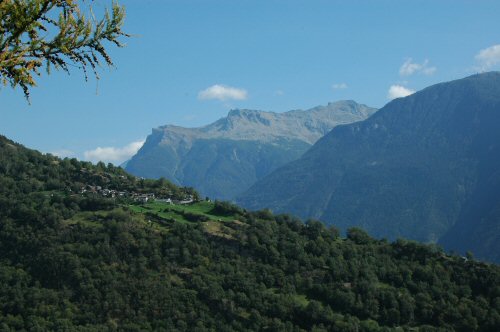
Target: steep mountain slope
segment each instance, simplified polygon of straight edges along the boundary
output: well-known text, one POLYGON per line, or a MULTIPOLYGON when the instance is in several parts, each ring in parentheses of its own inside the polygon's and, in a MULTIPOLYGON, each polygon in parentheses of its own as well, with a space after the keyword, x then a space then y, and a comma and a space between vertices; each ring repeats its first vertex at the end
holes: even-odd
POLYGON ((269 211, 249 212, 225 202, 198 202, 188 206, 157 201, 145 203, 134 202, 130 197, 111 197, 78 190, 83 186, 101 186, 129 192, 153 192, 181 197, 188 192, 163 180, 140 180, 111 165, 85 163, 72 159, 61 159, 30 150, 0 136, 0 326, 2 331, 344 331, 474 331, 495 332, 500 326, 500 266, 444 254, 439 248, 402 240, 393 243, 373 239, 360 229, 351 229, 346 238, 341 238, 337 230, 313 221, 305 224, 287 215, 274 216, 269 211))
POLYGON ((301 156, 311 145, 337 125, 350 123, 362 120, 374 113, 375 109, 349 101, 342 101, 304 111, 298 110, 282 113, 278 113, 249 110, 231 110, 228 116, 202 128, 185 128, 169 125, 154 129, 139 152, 126 164, 126 170, 138 176, 153 178, 165 177, 175 183, 194 187, 203 194, 214 198, 231 199, 251 186, 257 180, 279 167, 301 156))
POLYGON ((480 256, 495 259, 488 251, 499 249, 500 237, 498 213, 500 198, 499 182, 500 158, 500 73, 492 72, 473 76, 459 80, 435 85, 408 97, 394 100, 365 121, 338 127, 315 144, 303 157, 281 168, 258 182, 237 201, 249 209, 268 207, 278 212, 285 211, 304 217, 314 217, 344 228, 356 225, 361 226, 376 236, 394 238, 401 236, 422 241, 438 241, 454 226, 454 234, 462 234, 461 240, 453 242, 451 233, 443 243, 457 250, 474 249, 480 256))

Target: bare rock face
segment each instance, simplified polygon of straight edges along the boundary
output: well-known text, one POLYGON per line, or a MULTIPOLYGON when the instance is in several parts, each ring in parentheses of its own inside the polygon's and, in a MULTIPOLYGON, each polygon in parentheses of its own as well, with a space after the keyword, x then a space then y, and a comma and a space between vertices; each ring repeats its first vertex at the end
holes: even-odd
POLYGON ((301 156, 310 146, 336 126, 364 120, 377 110, 351 101, 340 101, 326 106, 319 106, 309 110, 295 110, 283 113, 278 113, 241 109, 231 110, 228 116, 208 125, 197 128, 190 128, 168 125, 153 129, 152 133, 138 152, 126 165, 126 170, 136 175, 151 178, 164 177, 180 185, 194 187, 203 194, 217 199, 231 199, 246 190, 259 179, 281 166, 301 156))

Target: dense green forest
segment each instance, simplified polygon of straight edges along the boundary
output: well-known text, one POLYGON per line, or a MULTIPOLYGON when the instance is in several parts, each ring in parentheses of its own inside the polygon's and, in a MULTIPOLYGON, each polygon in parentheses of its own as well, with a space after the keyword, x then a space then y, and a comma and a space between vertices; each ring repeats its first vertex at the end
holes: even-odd
POLYGON ((175 187, 167 181, 138 179, 111 165, 85 163, 72 159, 62 159, 32 151, 0 136, 0 331, 144 331, 418 331, 498 331, 500 327, 500 267, 468 258, 446 255, 440 248, 404 240, 392 242, 373 239, 361 229, 351 228, 343 239, 337 229, 311 220, 305 223, 288 215, 274 215, 269 211, 249 212, 225 202, 200 202, 185 207, 163 203, 138 203, 127 197, 109 197, 82 191, 84 186, 100 186, 116 190, 138 193, 151 193, 180 199, 197 194, 191 189, 175 187))

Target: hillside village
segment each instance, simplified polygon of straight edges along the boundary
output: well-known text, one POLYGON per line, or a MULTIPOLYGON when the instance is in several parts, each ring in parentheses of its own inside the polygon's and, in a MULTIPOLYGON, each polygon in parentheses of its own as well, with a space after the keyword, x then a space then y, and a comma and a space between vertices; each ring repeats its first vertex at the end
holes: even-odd
POLYGON ((103 188, 102 186, 94 185, 86 185, 81 187, 80 194, 93 194, 98 195, 102 197, 109 198, 118 198, 118 197, 131 199, 136 202, 145 203, 154 201, 159 202, 163 202, 169 204, 184 205, 193 203, 197 201, 192 195, 187 195, 183 200, 175 199, 172 195, 166 196, 158 196, 153 193, 142 193, 131 191, 121 191, 113 189, 103 188))

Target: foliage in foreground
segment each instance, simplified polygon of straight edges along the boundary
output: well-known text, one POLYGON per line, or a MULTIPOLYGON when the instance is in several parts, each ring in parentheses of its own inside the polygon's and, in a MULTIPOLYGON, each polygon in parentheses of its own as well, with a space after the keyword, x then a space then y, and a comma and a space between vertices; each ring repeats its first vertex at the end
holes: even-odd
POLYGON ((91 68, 98 79, 96 68, 102 61, 109 65, 113 64, 112 60, 108 54, 105 43, 111 43, 119 47, 123 46, 118 37, 129 37, 122 30, 125 14, 124 8, 113 2, 111 12, 106 11, 103 18, 97 20, 92 11, 91 1, 71 0, 0 0, 0 78, 4 85, 10 84, 13 88, 19 86, 23 89, 25 96, 29 98, 29 88, 36 85, 34 76, 41 74, 40 69, 45 67, 48 74, 51 68, 61 69, 69 73, 70 65, 82 69, 87 77, 87 67, 91 68))
MULTIPOLYGON (((300 331, 304 330, 365 331, 415 330, 422 331, 498 331, 500 324, 500 268, 496 266, 446 255, 438 248, 401 240, 392 243, 375 240, 359 229, 351 229, 346 239, 340 238, 335 228, 327 228, 315 220, 305 223, 286 215, 275 216, 267 211, 250 213, 226 203, 217 203, 209 210, 186 209, 190 214, 207 213, 208 219, 192 222, 149 223, 145 213, 135 212, 115 201, 99 198, 89 205, 90 198, 75 195, 63 189, 75 182, 82 172, 77 170, 82 163, 43 156, 0 138, 0 329, 37 331, 54 330, 96 331, 101 330, 228 331, 239 330, 300 331), (68 161, 75 170, 63 167, 68 161)), ((104 173, 98 173, 97 166, 85 165, 94 174, 117 174, 109 178, 140 187, 140 181, 120 177, 121 170, 107 167, 104 173)))

